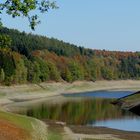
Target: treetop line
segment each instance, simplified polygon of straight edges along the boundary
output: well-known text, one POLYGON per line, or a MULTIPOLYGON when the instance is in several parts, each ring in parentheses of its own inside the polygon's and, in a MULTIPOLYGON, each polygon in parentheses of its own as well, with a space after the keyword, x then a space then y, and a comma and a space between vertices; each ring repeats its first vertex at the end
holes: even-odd
POLYGON ((63 42, 53 38, 49 38, 42 36, 30 34, 26 34, 25 32, 20 32, 16 30, 5 28, 0 28, 0 84, 10 85, 11 84, 34 83, 44 82, 49 81, 63 81, 72 82, 78 80, 89 80, 87 81, 104 80, 133 79, 140 79, 140 53, 138 52, 133 53, 133 52, 114 52, 102 50, 96 50, 88 49, 81 47, 68 43, 63 42))

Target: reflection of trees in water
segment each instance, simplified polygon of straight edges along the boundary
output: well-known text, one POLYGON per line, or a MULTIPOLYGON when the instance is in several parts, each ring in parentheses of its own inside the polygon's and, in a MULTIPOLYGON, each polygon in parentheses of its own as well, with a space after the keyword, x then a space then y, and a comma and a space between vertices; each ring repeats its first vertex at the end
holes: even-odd
POLYGON ((135 106, 131 108, 130 107, 130 111, 139 116, 140 116, 140 105, 136 105, 138 106, 135 106))
POLYGON ((87 100, 77 101, 78 102, 73 101, 69 101, 62 104, 49 105, 43 104, 35 108, 33 108, 29 110, 26 112, 28 116, 33 116, 40 119, 47 119, 58 120, 66 122, 69 124, 81 124, 79 125, 86 124, 92 122, 92 123, 97 120, 102 120, 122 118, 126 113, 125 111, 121 110, 115 106, 109 103, 112 101, 108 99, 96 99, 92 100, 86 99, 87 100))

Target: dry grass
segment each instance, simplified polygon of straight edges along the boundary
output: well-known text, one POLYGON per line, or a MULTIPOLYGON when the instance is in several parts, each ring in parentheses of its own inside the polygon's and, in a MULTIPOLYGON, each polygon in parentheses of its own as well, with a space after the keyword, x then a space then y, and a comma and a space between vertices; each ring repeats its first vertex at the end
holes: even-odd
POLYGON ((12 123, 5 120, 1 120, 0 118, 0 140, 30 140, 31 138, 30 134, 28 133, 30 132, 24 131, 26 130, 20 128, 14 124, 12 124, 12 123))

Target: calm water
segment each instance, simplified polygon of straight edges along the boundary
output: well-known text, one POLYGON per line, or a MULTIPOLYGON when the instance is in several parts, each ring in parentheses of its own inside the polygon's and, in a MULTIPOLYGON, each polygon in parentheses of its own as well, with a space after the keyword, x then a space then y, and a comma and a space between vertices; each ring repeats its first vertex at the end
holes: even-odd
POLYGON ((88 97, 103 98, 111 99, 115 98, 119 98, 129 95, 133 93, 132 91, 96 91, 92 92, 88 92, 82 93, 68 94, 62 94, 66 97, 88 97))
POLYGON ((119 98, 130 94, 133 92, 127 91, 100 91, 96 92, 92 92, 68 95, 64 94, 65 98, 66 97, 65 101, 56 103, 53 102, 51 105, 51 103, 47 104, 46 101, 42 102, 43 103, 36 105, 38 106, 28 108, 25 112, 21 112, 24 114, 35 117, 39 119, 50 119, 54 120, 63 121, 67 123, 67 124, 80 125, 101 126, 113 128, 123 130, 135 131, 139 131, 140 133, 140 117, 137 116, 129 112, 122 110, 118 107, 111 104, 110 103, 113 99, 111 98, 119 98))

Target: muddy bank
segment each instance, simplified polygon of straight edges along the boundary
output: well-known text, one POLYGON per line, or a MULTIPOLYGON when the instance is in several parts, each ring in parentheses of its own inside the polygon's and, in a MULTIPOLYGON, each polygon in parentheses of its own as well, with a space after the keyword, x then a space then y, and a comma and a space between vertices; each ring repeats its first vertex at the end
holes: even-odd
POLYGON ((65 93, 77 93, 93 91, 108 90, 109 90, 134 91, 134 92, 140 90, 140 82, 135 80, 122 80, 120 81, 101 81, 91 82, 83 81, 79 81, 72 83, 64 83, 66 82, 58 83, 41 83, 38 85, 34 84, 24 85, 17 85, 8 87, 4 86, 0 86, 0 106, 4 106, 8 104, 11 105, 12 103, 12 105, 18 102, 21 103, 21 102, 26 104, 29 101, 37 102, 38 100, 46 98, 53 98, 57 100, 57 97, 55 97, 65 93))
MULTIPOLYGON (((41 83, 40 86, 34 84, 26 85, 19 85, 8 87, 4 87, 0 86, 0 107, 4 110, 8 108, 8 111, 11 111, 8 106, 12 107, 15 109, 17 107, 21 107, 25 105, 30 104, 34 105, 39 102, 40 102, 44 99, 49 101, 52 102, 52 101, 57 102, 63 101, 63 97, 59 97, 64 93, 74 93, 91 91, 104 90, 128 90, 135 91, 140 90, 140 82, 138 81, 129 80, 127 81, 107 81, 87 82, 86 81, 80 82, 75 82, 71 84, 67 83, 41 83)), ((123 139, 127 139, 131 138, 131 140, 139 140, 140 138, 140 133, 129 132, 121 131, 116 130, 107 128, 92 128, 71 126, 63 125, 61 123, 61 128, 59 129, 61 134, 59 135, 64 135, 64 136, 63 140, 77 140, 77 138, 81 138, 84 139, 88 138, 97 139, 101 138, 104 139, 112 138, 114 140, 120 140, 119 138, 123 139)), ((44 130, 45 126, 44 127, 40 126, 39 128, 40 124, 38 124, 33 127, 38 131, 35 131, 35 133, 44 130)), ((46 123, 50 125, 49 129, 50 128, 51 129, 56 127, 56 125, 52 124, 46 123)), ((41 133, 40 132, 39 136, 43 134, 41 133)), ((15 119, 18 120, 20 119, 15 119)), ((44 132, 45 135, 45 130, 44 132)))
POLYGON ((115 129, 108 128, 104 127, 95 127, 83 126, 67 125, 66 123, 62 122, 55 121, 49 120, 45 119, 47 120, 41 120, 44 121, 51 129, 59 131, 62 135, 64 139, 62 140, 77 140, 81 139, 82 140, 88 139, 95 140, 93 139, 100 140, 132 140, 140 140, 140 132, 123 131, 115 129))
POLYGON ((126 110, 127 110, 136 114, 140 116, 140 91, 136 92, 130 95, 120 98, 113 102, 112 103, 112 104, 120 106, 121 109, 126 110))
POLYGON ((78 126, 69 126, 71 130, 75 133, 82 134, 90 134, 95 135, 100 134, 104 135, 105 134, 110 134, 116 136, 117 138, 129 140, 140 140, 140 132, 136 132, 124 131, 114 129, 102 127, 94 127, 78 126))

